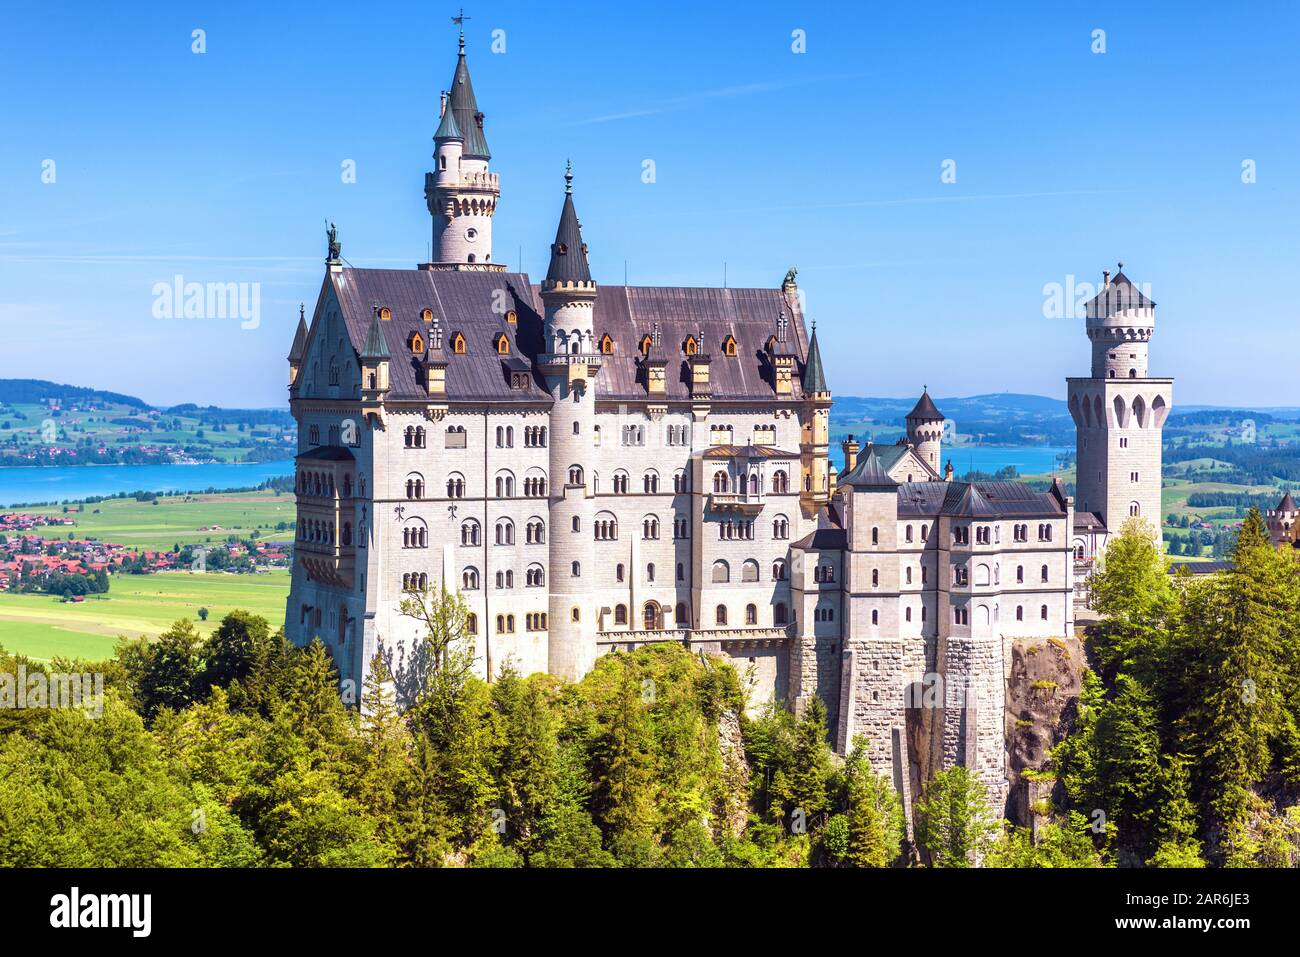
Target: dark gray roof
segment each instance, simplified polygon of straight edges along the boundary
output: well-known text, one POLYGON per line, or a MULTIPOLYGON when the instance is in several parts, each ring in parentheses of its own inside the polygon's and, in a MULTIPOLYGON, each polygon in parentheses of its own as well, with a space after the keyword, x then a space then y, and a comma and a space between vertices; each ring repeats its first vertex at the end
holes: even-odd
POLYGON ((1099 513, 1091 511, 1076 511, 1075 516, 1074 525, 1076 529, 1104 529, 1105 525, 1101 518, 1099 513))
POLYGON ((1275 510, 1279 512, 1290 511, 1296 511, 1296 505, 1289 490, 1287 491, 1278 505, 1275 510))
POLYGON ((551 247, 551 255, 546 278, 547 282, 591 282, 591 276, 588 264, 586 247, 583 242, 579 223, 570 190, 566 187, 563 205, 554 243, 551 247))
POLYGON ((944 419, 943 414, 939 411, 930 397, 927 390, 923 390, 923 393, 910 413, 906 416, 906 420, 918 421, 944 419))
POLYGON ((1113 301, 1117 305, 1121 303, 1127 308, 1133 306, 1144 307, 1153 307, 1157 305, 1138 288, 1121 270, 1112 277, 1109 284, 1094 296, 1089 304, 1096 303, 1103 300, 1109 307, 1113 301))
POLYGON ((478 107, 466 63, 463 48, 459 55, 451 87, 449 109, 454 110, 456 124, 465 138, 464 157, 487 160, 491 156, 485 137, 483 127, 483 115, 478 107))
POLYGON ((875 452, 874 446, 868 445, 857 461, 854 468, 839 478, 837 484, 851 486, 862 489, 889 490, 898 487, 899 483, 891 478, 875 452))
POLYGON ((827 392, 828 390, 824 373, 814 324, 811 342, 809 346, 808 355, 802 379, 805 392, 827 392))
MULTIPOLYGON (((407 344, 411 333, 418 330, 428 343, 431 334, 420 313, 429 308, 443 333, 443 352, 439 358, 447 363, 447 397, 452 400, 551 401, 543 382, 535 375, 528 390, 512 390, 494 343, 499 332, 508 336, 511 352, 533 365, 544 347, 540 290, 522 273, 345 267, 326 276, 340 305, 354 350, 362 353, 376 304, 391 309, 391 320, 379 322, 390 356, 390 399, 425 399, 421 357, 411 355, 407 344), (466 337, 466 354, 455 354, 451 345, 457 332, 466 337), (503 295, 505 309, 516 311, 517 324, 508 324, 498 310, 503 295)), ((639 371, 638 343, 658 324, 667 361, 665 399, 689 400, 691 380, 682 347, 687 335, 704 335, 706 351, 714 353, 710 374, 713 399, 777 401, 770 359, 763 349, 782 310, 797 308, 777 289, 745 289, 601 286, 594 307, 595 340, 607 333, 615 340, 615 354, 604 356, 596 385, 599 399, 647 400, 647 392, 639 371), (737 340, 738 356, 723 355, 720 345, 729 333, 737 340)), ((804 354, 803 323, 796 311, 789 334, 797 354, 804 354)), ((789 402, 803 399, 797 382, 789 402)))
MULTIPOLYGON (((597 384, 598 398, 644 400, 647 395, 643 378, 639 376, 639 343, 658 326, 667 363, 665 383, 666 399, 689 400, 691 376, 682 348, 688 336, 703 336, 702 351, 711 354, 710 382, 713 399, 775 399, 774 369, 765 348, 784 309, 789 317, 796 306, 778 289, 695 287, 601 286, 594 305, 594 335, 598 342, 607 332, 615 341, 615 353, 603 357, 597 384), (727 357, 721 347, 728 334, 737 340, 737 356, 727 357)), ((796 358, 807 353, 802 320, 795 311, 787 332, 796 358)), ((798 402, 808 390, 796 383, 790 399, 798 402)))
POLYGON ((975 518, 1043 517, 1059 517, 1065 514, 1065 510, 1050 491, 1038 491, 1020 482, 935 482, 902 483, 898 488, 900 516, 936 517, 940 515, 975 518))
POLYGON ((771 446, 750 444, 745 446, 733 445, 726 445, 712 446, 704 452, 704 458, 731 458, 740 457, 758 459, 798 459, 801 453, 783 450, 771 446))
POLYGON ((465 139, 455 119, 455 111, 449 107, 444 110, 442 118, 434 136, 435 141, 454 140, 461 140, 465 139))
POLYGON ((550 395, 533 377, 528 390, 512 390, 495 343, 498 334, 506 334, 512 353, 531 359, 542 349, 542 318, 527 275, 518 273, 438 270, 359 269, 347 267, 329 276, 354 348, 360 355, 369 329, 373 302, 391 309, 392 319, 379 323, 390 355, 390 399, 423 399, 427 395, 421 375, 421 357, 412 355, 406 343, 411 332, 418 331, 428 341, 430 332, 420 313, 428 307, 440 325, 444 341, 441 359, 447 363, 446 388, 449 400, 550 400, 550 395), (451 343, 458 332, 466 338, 466 353, 455 355, 451 343), (517 314, 517 324, 510 324, 495 308, 500 304, 517 314))
POLYGON ((333 461, 355 461, 355 456, 348 448, 341 446, 319 446, 296 456, 296 460, 333 461))
POLYGON ((841 550, 847 547, 847 535, 840 523, 838 513, 830 508, 818 511, 814 531, 794 542, 792 547, 804 550, 841 550))
POLYGON ((1171 563, 1168 573, 1173 574, 1182 569, 1193 575, 1205 575, 1216 574, 1231 571, 1234 567, 1234 563, 1230 561, 1204 561, 1202 562, 1179 562, 1171 563))

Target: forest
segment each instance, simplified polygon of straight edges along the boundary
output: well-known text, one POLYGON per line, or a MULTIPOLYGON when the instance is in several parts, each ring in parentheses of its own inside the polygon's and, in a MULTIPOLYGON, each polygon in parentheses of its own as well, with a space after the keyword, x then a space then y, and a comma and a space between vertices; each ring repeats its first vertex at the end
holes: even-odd
POLYGON ((1112 543, 1092 589, 1102 620, 1087 636, 1090 666, 1076 710, 1039 776, 1055 783, 1034 829, 1011 826, 990 808, 981 784, 960 765, 940 772, 918 794, 910 829, 890 780, 869 768, 861 738, 844 757, 832 754, 820 701, 796 716, 775 702, 747 709, 744 676, 723 662, 668 643, 605 656, 579 683, 506 671, 489 684, 474 675, 474 649, 462 627, 464 608, 453 595, 414 595, 404 610, 428 625, 427 670, 409 708, 398 710, 385 656, 377 654, 362 688, 342 684, 323 644, 294 648, 262 618, 236 610, 205 640, 183 619, 154 642, 122 640, 107 662, 41 662, 0 654, 0 866, 435 867, 939 867, 1292 866, 1297 854, 1296 782, 1300 771, 1300 637, 1294 564, 1271 547, 1257 511, 1251 513, 1235 545, 1233 571, 1200 579, 1170 575, 1147 530, 1133 523, 1112 543), (104 692, 95 718, 75 708, 18 707, 17 682, 40 672, 52 682, 69 673, 102 673, 104 692))

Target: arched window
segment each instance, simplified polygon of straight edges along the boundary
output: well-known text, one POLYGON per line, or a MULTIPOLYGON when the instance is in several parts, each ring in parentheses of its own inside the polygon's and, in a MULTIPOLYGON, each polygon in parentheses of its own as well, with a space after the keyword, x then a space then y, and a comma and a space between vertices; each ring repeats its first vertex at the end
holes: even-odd
POLYGON ((757 561, 751 559, 743 561, 742 570, 742 582, 755 582, 759 581, 759 566, 757 561))
POLYGON ((727 609, 725 605, 720 604, 716 606, 715 613, 715 623, 720 626, 727 626, 727 609))
POLYGON ((515 544, 515 535, 513 522, 507 519, 504 519, 497 522, 495 528, 495 544, 500 545, 511 545, 515 544))
POLYGON ((625 471, 620 470, 615 472, 613 479, 613 490, 615 494, 626 494, 628 490, 629 476, 625 471))
POLYGON ((628 619, 626 606, 622 604, 617 604, 614 610, 614 623, 617 625, 626 625, 628 619))
POLYGON ((532 564, 526 570, 526 587, 541 587, 545 585, 545 572, 543 567, 539 564, 532 564))
POLYGON ((712 566, 712 583, 725 583, 729 582, 729 566, 727 562, 723 560, 716 560, 712 566))
POLYGON ((729 334, 725 339, 722 346, 724 355, 728 357, 736 357, 738 352, 736 340, 729 334))
POLYGON ((571 564, 571 577, 580 577, 581 573, 581 567, 580 562, 574 560, 571 564))
POLYGON ((614 341, 609 334, 605 334, 602 338, 600 344, 600 351, 602 354, 609 355, 613 354, 614 350, 614 341))
POLYGON ((448 477, 446 485, 448 498, 457 499, 464 497, 465 485, 465 481, 462 475, 458 473, 453 473, 448 477))
POLYGON ((496 497, 501 498, 510 498, 514 497, 515 491, 514 478, 513 474, 507 471, 503 471, 498 473, 495 479, 495 485, 496 497))
POLYGON ((651 516, 647 516, 643 521, 643 538, 647 540, 657 540, 660 536, 660 527, 657 517, 651 516))
POLYGON ((758 614, 756 604, 751 603, 746 605, 745 614, 745 624, 751 626, 757 625, 758 621, 758 614))
POLYGON ((685 341, 683 346, 685 355, 690 356, 695 356, 698 352, 698 344, 693 336, 688 336, 685 341))
POLYGON ((728 489, 729 485, 728 477, 726 471, 716 471, 713 476, 713 493, 726 493, 728 489))
POLYGON ((871 545, 879 545, 879 528, 874 526, 871 530, 871 545))
POLYGON ((1041 582, 1046 584, 1049 580, 1049 566, 1045 564, 1041 566, 1041 582))
POLYGON ((773 522, 773 538, 776 540, 787 540, 789 536, 789 522, 785 515, 778 515, 773 522))
POLYGON ((774 605, 773 620, 775 625, 782 626, 787 624, 787 610, 786 605, 782 602, 778 602, 774 605))
POLYGON ((413 500, 423 499, 424 495, 424 481, 422 476, 417 473, 412 473, 407 476, 406 483, 406 498, 413 500))
POLYGON ((771 571, 773 581, 781 581, 786 580, 787 574, 787 569, 786 562, 782 559, 776 559, 772 562, 771 571))
POLYGON ((646 473, 643 478, 643 489, 645 493, 650 494, 658 493, 659 489, 659 477, 657 472, 651 470, 646 473))
POLYGON ((468 634, 476 635, 478 631, 478 626, 477 615, 473 613, 469 613, 466 617, 465 629, 468 634))
POLYGON ((526 525, 526 544, 544 544, 546 541, 545 526, 544 520, 535 516, 529 520, 526 525))
POLYGON ((462 355, 466 353, 466 340, 463 334, 456 332, 452 338, 452 346, 454 354, 462 355))
POLYGON ((1015 616, 1017 621, 1023 621, 1023 606, 1016 606, 1015 616))
POLYGON ((772 483, 772 492, 775 494, 787 494, 789 490, 789 479, 788 474, 784 469, 780 469, 773 472, 772 483))
POLYGON ((508 338, 504 333, 499 333, 496 339, 496 350, 499 355, 508 355, 510 351, 510 346, 508 338))
POLYGON ((479 587, 479 574, 476 568, 469 566, 464 569, 462 573, 462 586, 464 590, 477 590, 479 587))
POLYGON ((653 602, 648 602, 644 605, 643 612, 643 625, 645 630, 657 630, 662 627, 661 614, 658 604, 653 602))
POLYGON ((1040 607, 1040 618, 1044 621, 1048 620, 1048 606, 1045 604, 1040 607))
POLYGON ((677 603, 674 615, 676 627, 681 628, 688 628, 690 624, 687 609, 684 603, 677 603))

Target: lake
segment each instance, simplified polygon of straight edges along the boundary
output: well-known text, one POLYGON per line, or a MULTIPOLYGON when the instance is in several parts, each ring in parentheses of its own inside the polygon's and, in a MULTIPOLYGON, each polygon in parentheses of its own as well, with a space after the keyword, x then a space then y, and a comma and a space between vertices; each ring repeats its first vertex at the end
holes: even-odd
MULTIPOLYGON (((1041 474, 1050 472, 1057 467, 1057 455, 1073 452, 1074 448, 1046 446, 945 446, 942 451, 944 464, 951 459, 957 478, 974 469, 992 474, 1009 465, 1014 465, 1021 475, 1041 474)), ((843 456, 839 443, 833 443, 830 450, 830 459, 837 469, 843 469, 843 456)))
POLYGON ((76 501, 91 496, 106 496, 121 492, 181 492, 256 486, 267 479, 293 474, 294 467, 292 459, 273 462, 241 464, 216 463, 187 465, 179 464, 42 467, 0 467, 0 508, 20 503, 76 501))

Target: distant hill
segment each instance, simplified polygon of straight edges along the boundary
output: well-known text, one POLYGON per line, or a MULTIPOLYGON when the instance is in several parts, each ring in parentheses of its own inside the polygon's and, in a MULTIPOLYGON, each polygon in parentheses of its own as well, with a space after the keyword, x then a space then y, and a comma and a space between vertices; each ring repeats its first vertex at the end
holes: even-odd
POLYGON ((149 405, 137 397, 107 391, 56 383, 44 380, 24 379, 0 379, 0 404, 40 404, 52 399, 59 402, 88 401, 97 401, 140 409, 149 409, 149 405))

